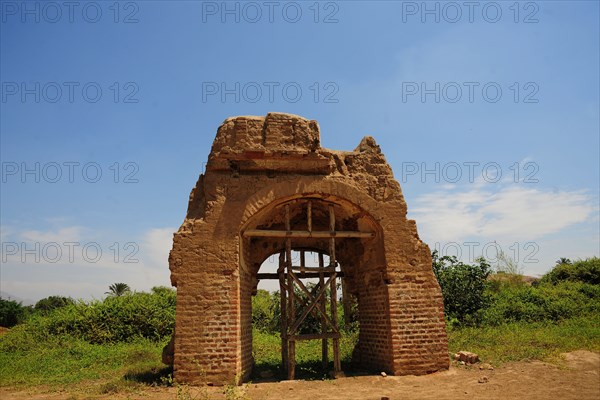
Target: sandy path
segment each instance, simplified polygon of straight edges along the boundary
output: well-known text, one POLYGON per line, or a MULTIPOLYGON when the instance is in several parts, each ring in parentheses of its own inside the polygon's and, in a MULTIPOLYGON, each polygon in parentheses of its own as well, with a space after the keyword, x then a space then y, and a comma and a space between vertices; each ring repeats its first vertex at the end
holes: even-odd
MULTIPOLYGON (((600 354, 586 351, 575 351, 564 355, 565 359, 563 365, 559 366, 538 361, 509 363, 493 370, 481 370, 477 368, 453 367, 448 371, 420 377, 410 376, 397 377, 367 376, 350 377, 327 381, 288 381, 245 385, 241 390, 245 391, 246 399, 301 400, 318 400, 322 399, 339 400, 380 400, 386 397, 390 399, 461 399, 466 398, 489 399, 546 399, 567 400, 600 399, 600 354), (487 383, 478 383, 484 375, 487 379, 487 383)), ((100 397, 61 393, 47 394, 31 392, 17 392, 0 389, 1 400, 42 399, 116 398, 125 399, 177 399, 176 388, 150 388, 139 394, 130 394, 108 395, 100 397)), ((184 388, 194 399, 223 399, 222 388, 211 387, 209 388, 184 388)))

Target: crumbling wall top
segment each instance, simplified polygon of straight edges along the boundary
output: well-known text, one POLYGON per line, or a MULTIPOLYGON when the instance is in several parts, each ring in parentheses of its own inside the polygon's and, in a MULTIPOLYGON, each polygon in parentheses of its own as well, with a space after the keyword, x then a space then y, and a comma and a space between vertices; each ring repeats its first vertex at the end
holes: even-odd
POLYGON ((282 152, 305 153, 313 152, 320 148, 320 131, 317 121, 311 120, 292 114, 271 112, 264 116, 239 116, 226 119, 219 128, 211 150, 211 156, 217 156, 222 153, 226 154, 250 152, 282 152))

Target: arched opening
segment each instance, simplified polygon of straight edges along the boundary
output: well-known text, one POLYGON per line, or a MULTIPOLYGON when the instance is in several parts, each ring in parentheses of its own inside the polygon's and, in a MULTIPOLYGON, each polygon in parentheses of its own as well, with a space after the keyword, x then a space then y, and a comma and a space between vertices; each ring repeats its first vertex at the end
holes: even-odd
POLYGON ((259 282, 271 279, 278 283, 280 296, 281 361, 289 379, 296 378, 296 345, 304 340, 321 340, 323 365, 327 362, 335 374, 341 373, 340 334, 336 304, 341 299, 349 306, 348 299, 354 297, 358 302, 359 336, 352 357, 363 369, 390 370, 392 361, 389 313, 389 297, 387 289, 384 252, 381 227, 367 212, 351 202, 335 196, 316 194, 304 196, 278 200, 258 211, 245 225, 241 232, 240 273, 241 359, 245 379, 249 377, 253 366, 252 347, 252 295, 256 294, 259 282), (258 270, 271 255, 275 255, 275 271, 266 273, 258 270), (311 318, 318 320, 319 332, 307 332, 305 322, 311 318), (316 265, 308 265, 306 253, 316 254, 316 265), (316 279, 310 286, 302 282, 308 278, 316 279))
MULTIPOLYGON (((295 343, 295 379, 321 379, 330 377, 336 366, 334 352, 337 347, 339 364, 343 371, 348 371, 353 348, 358 338, 358 322, 355 302, 348 301, 354 298, 346 293, 343 281, 343 273, 339 271, 337 278, 326 285, 326 274, 318 274, 319 270, 325 271, 324 267, 330 265, 330 256, 311 249, 291 249, 291 260, 297 272, 295 276, 302 286, 294 285, 295 308, 294 321, 300 322, 296 332, 299 339, 295 343), (314 301, 321 287, 325 287, 324 295, 317 302, 317 306, 303 317, 303 311, 314 301), (333 336, 340 339, 335 347, 333 336), (334 335, 339 331, 339 336, 334 335)), ((282 338, 282 304, 281 289, 277 271, 285 258, 285 252, 270 255, 262 264, 258 272, 258 284, 252 295, 253 349, 254 366, 251 378, 253 382, 279 380, 288 378, 287 366, 283 362, 282 346, 286 345, 282 338)), ((286 300, 290 293, 286 291, 286 300)))

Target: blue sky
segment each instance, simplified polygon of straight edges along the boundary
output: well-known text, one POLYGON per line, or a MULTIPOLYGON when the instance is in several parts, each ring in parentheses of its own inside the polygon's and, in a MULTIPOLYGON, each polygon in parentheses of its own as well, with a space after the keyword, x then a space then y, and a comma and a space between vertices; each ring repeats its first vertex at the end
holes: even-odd
POLYGON ((527 275, 541 275, 560 257, 584 258, 599 254, 599 135, 599 3, 595 1, 475 2, 470 7, 461 2, 348 1, 268 2, 145 1, 129 2, 15 2, 2 0, 0 33, 1 113, 0 117, 2 176, 0 201, 2 239, 1 294, 32 301, 55 294, 84 298, 101 297, 111 283, 123 281, 139 291, 170 283, 167 259, 173 233, 184 219, 189 193, 205 163, 217 128, 225 118, 235 115, 263 115, 271 111, 295 113, 319 121, 323 147, 352 151, 364 135, 375 136, 402 187, 411 218, 416 219, 421 238, 433 248, 469 261, 483 253, 493 260, 499 247, 516 261, 527 275))

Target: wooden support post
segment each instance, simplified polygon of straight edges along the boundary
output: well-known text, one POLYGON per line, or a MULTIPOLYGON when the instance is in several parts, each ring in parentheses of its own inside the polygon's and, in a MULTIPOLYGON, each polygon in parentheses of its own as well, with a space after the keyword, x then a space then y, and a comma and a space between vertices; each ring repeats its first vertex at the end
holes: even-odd
MULTIPOLYGON (((286 240, 286 265, 287 275, 288 297, 288 327, 293 327, 295 324, 295 307, 294 284, 293 278, 291 250, 291 239, 289 236, 286 240)), ((288 379, 291 380, 295 379, 295 341, 291 341, 287 340, 288 344, 288 379)), ((285 219, 286 231, 290 232, 291 230, 290 214, 289 205, 286 203, 285 210, 285 219)), ((293 334, 293 332, 287 332, 289 333, 293 334)))
MULTIPOLYGON (((337 313, 337 297, 336 280, 332 279, 330 284, 331 304, 331 312, 333 322, 337 328, 337 320, 338 322, 337 313)), ((339 338, 332 338, 333 346, 334 368, 334 372, 336 373, 341 371, 341 367, 339 343, 339 338)))
POLYGON ((310 232, 312 232, 312 203, 309 199, 307 206, 307 230, 310 232))
POLYGON ((335 266, 336 257, 335 254, 335 216, 333 204, 329 206, 330 228, 330 235, 331 233, 329 249, 330 251, 329 258, 330 256, 330 266, 335 266))
MULTIPOLYGON (((332 235, 330 239, 330 266, 336 266, 335 241, 335 236, 333 235, 335 232, 335 217, 334 206, 330 203, 329 208, 330 231, 332 235)), ((333 322, 337 329, 338 324, 337 317, 337 296, 336 279, 331 279, 330 287, 331 303, 331 313, 333 322)), ((332 338, 333 345, 334 373, 341 372, 341 364, 339 350, 339 338, 332 338)))
POLYGON ((283 370, 288 368, 288 354, 287 323, 287 286, 285 283, 285 253, 282 251, 279 256, 279 262, 278 271, 280 287, 280 300, 281 322, 280 320, 281 328, 281 344, 282 366, 283 370))
MULTIPOLYGON (((322 363, 324 371, 327 371, 328 367, 328 342, 327 338, 323 337, 322 340, 322 363)), ((325 316, 326 310, 325 298, 323 298, 320 305, 322 313, 321 322, 321 330, 322 334, 325 334, 327 329, 326 324, 326 320, 325 316)), ((319 267, 321 270, 319 277, 319 286, 322 287, 325 285, 324 276, 322 271, 324 267, 324 262, 323 253, 319 251, 318 256, 319 267)))
POLYGON ((306 269, 305 271, 306 266, 305 261, 305 252, 306 251, 302 250, 300 252, 300 259, 301 277, 303 278, 305 277, 306 269))

